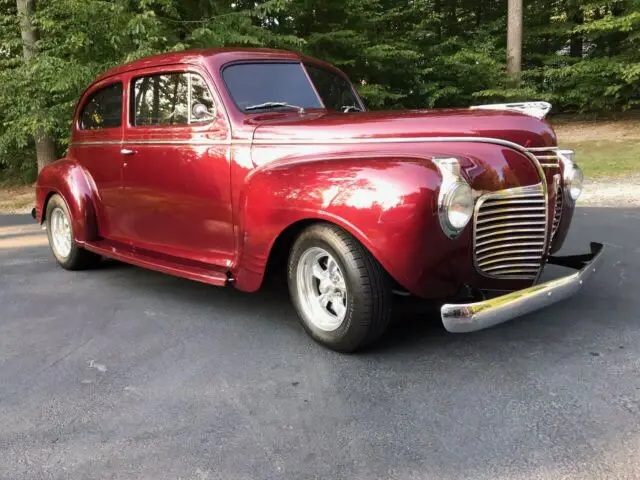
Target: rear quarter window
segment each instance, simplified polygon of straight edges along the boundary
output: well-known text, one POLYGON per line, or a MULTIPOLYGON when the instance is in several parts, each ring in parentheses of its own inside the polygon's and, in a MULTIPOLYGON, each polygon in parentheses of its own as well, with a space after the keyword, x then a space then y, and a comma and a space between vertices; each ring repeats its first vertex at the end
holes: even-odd
POLYGON ((121 82, 117 82, 104 87, 91 94, 82 109, 80 116, 80 130, 92 130, 110 128, 116 128, 122 126, 122 106, 123 86, 121 82))

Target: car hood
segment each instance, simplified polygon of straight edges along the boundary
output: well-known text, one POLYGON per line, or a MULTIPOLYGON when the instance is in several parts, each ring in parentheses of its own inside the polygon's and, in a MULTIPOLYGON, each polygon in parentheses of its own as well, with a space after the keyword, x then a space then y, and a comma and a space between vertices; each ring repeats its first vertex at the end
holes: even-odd
POLYGON ((417 110, 382 112, 359 112, 345 113, 321 111, 269 113, 253 116, 250 121, 257 124, 253 137, 254 141, 315 143, 317 142, 364 141, 372 139, 395 139, 399 140, 426 137, 482 137, 506 140, 528 148, 535 147, 556 146, 556 136, 549 124, 545 121, 518 112, 475 109, 443 109, 441 110, 417 110))

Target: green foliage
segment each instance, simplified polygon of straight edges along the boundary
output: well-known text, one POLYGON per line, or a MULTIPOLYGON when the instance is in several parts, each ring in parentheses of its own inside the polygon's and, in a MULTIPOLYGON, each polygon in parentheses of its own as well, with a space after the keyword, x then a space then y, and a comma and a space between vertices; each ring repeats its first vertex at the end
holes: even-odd
POLYGON ((347 72, 371 108, 423 108, 459 106, 496 101, 543 99, 553 102, 557 110, 583 112, 619 111, 635 107, 640 100, 640 0, 539 0, 525 3, 524 71, 520 88, 509 88, 505 74, 506 0, 227 0, 38 0, 34 21, 40 36, 37 58, 28 65, 24 62, 15 0, 0 0, 0 169, 26 179, 33 173, 33 135, 40 128, 54 137, 60 155, 66 148, 71 117, 76 99, 96 75, 114 65, 155 53, 199 47, 238 46, 287 48, 298 50, 333 63, 347 72))

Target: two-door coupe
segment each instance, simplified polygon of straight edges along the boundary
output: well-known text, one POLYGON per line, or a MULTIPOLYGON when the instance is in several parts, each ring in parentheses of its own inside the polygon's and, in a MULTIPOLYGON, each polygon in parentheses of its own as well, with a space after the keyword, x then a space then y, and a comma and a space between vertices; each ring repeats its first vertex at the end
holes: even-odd
POLYGON ((38 177, 35 218, 46 225, 52 252, 64 269, 93 267, 103 256, 218 286, 231 285, 248 293, 260 288, 268 266, 288 261, 288 281, 292 299, 307 332, 320 343, 339 351, 353 351, 376 340, 389 325, 394 293, 433 299, 476 298, 477 302, 444 304, 441 311, 445 328, 453 332, 466 332, 488 327, 562 299, 577 291, 601 258, 601 245, 593 243, 590 254, 570 257, 552 257, 565 240, 583 178, 571 151, 558 149, 553 130, 543 119, 550 105, 539 102, 452 110, 368 112, 346 75, 329 64, 288 51, 245 49, 214 49, 159 55, 111 69, 95 80, 82 95, 75 112, 68 156, 44 168, 38 177), (571 275, 541 284, 537 282, 546 263, 556 263, 579 270, 571 275))

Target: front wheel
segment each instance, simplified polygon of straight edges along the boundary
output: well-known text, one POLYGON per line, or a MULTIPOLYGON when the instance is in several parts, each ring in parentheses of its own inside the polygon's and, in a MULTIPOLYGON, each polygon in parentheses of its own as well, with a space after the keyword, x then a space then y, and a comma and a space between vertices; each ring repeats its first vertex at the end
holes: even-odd
POLYGON ((100 256, 79 247, 75 244, 71 217, 67 206, 62 197, 56 194, 52 196, 47 205, 45 216, 46 220, 46 228, 49 242, 51 249, 59 264, 64 268, 68 270, 78 270, 90 268, 96 266, 100 260, 100 256))
POLYGON ((390 323, 392 295, 387 275, 375 258, 352 236, 337 226, 326 224, 316 224, 303 231, 297 239, 290 253, 288 268, 288 280, 290 293, 304 328, 318 342, 334 350, 345 352, 352 352, 371 343, 380 337, 390 323))

